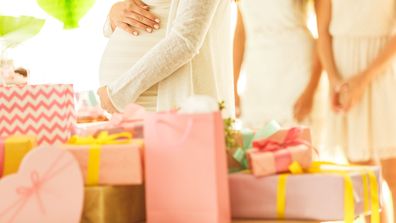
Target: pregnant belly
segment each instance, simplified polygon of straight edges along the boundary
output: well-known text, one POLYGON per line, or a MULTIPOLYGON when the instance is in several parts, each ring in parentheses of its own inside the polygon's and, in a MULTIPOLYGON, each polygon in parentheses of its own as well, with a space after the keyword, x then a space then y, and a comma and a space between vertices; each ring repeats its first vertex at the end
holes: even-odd
POLYGON ((140 36, 135 36, 117 27, 109 40, 109 41, 103 53, 100 65, 99 77, 101 86, 106 85, 118 78, 127 71, 152 48, 162 39, 165 37, 168 9, 165 7, 156 8, 152 8, 153 13, 161 18, 161 28, 152 33, 148 33, 144 31, 140 31, 140 36))

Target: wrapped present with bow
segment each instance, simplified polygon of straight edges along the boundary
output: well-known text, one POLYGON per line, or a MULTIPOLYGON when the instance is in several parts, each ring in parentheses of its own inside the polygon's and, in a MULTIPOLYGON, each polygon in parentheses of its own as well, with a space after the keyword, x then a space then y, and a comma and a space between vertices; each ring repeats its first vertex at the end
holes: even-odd
POLYGON ((125 132, 114 134, 108 134, 108 132, 100 132, 96 137, 92 136, 83 137, 79 136, 74 136, 69 140, 68 144, 63 145, 63 148, 69 151, 75 157, 79 164, 85 180, 85 184, 90 186, 97 185, 131 185, 142 184, 143 180, 142 165, 142 156, 143 140, 132 140, 131 133, 125 132))
POLYGON ((130 185, 128 186, 98 186, 86 187, 84 193, 84 205, 82 217, 80 223, 140 223, 145 221, 145 206, 144 185, 130 185))
POLYGON ((301 166, 295 161, 290 167, 291 174, 284 174, 258 178, 251 174, 241 173, 230 174, 229 179, 232 214, 234 218, 247 219, 311 220, 314 221, 342 221, 346 223, 353 223, 356 218, 363 215, 371 214, 371 223, 380 223, 380 189, 381 183, 380 168, 375 166, 357 166, 339 165, 328 163, 315 162, 307 169, 303 170, 301 166))
POLYGON ((101 132, 104 131, 114 134, 122 132, 127 132, 131 133, 134 138, 143 138, 143 121, 145 113, 145 109, 141 106, 134 104, 129 104, 125 109, 123 113, 119 113, 113 114, 109 121, 103 122, 87 125, 83 124, 78 126, 76 130, 76 134, 82 136, 97 135, 101 132))
MULTIPOLYGON (((238 168, 233 168, 237 170, 249 169, 249 165, 247 157, 247 152, 251 149, 253 145, 253 141, 258 140, 264 139, 271 136, 277 132, 281 129, 280 125, 275 121, 270 121, 262 128, 255 131, 248 129, 241 129, 238 133, 234 135, 237 146, 228 148, 228 152, 229 156, 228 159, 232 159, 238 162, 239 164, 238 168)), ((230 172, 235 172, 231 170, 230 172)), ((228 162, 231 163, 231 161, 228 162)))
POLYGON ((35 137, 31 136, 25 136, 21 135, 19 136, 12 136, 4 138, 0 138, 0 177, 8 175, 17 172, 20 164, 24 157, 30 150, 36 146, 37 142, 35 137))
POLYGON ((50 147, 42 146, 31 151, 24 158, 17 173, 5 177, 0 180, 0 195, 1 199, 0 206, 0 223, 76 223, 80 222, 83 204, 84 193, 82 176, 77 163, 71 154, 56 147, 50 147))
POLYGON ((292 128, 285 130, 283 129, 266 138, 253 141, 252 145, 253 149, 248 150, 246 155, 249 162, 249 166, 255 176, 266 176, 278 173, 289 172, 289 167, 293 162, 297 162, 304 168, 308 168, 312 162, 312 151, 310 132, 309 128, 292 128))

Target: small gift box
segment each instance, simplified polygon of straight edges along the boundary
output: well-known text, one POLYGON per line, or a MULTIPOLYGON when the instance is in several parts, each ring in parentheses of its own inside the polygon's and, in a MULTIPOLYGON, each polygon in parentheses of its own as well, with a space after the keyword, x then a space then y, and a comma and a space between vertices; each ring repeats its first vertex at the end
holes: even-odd
POLYGON ((0 177, 8 175, 17 172, 20 164, 24 157, 30 150, 36 146, 36 138, 32 136, 11 136, 6 138, 0 138, 0 177))
POLYGON ((357 166, 349 166, 325 165, 318 163, 313 163, 312 167, 304 174, 299 173, 278 175, 258 178, 250 174, 239 173, 231 174, 229 178, 232 214, 234 218, 249 219, 275 219, 329 221, 339 221, 344 220, 345 223, 353 223, 354 219, 358 216, 371 213, 372 222, 379 223, 380 195, 380 189, 381 183, 379 167, 357 166))
POLYGON ((83 211, 82 218, 80 223, 139 223, 145 221, 145 210, 144 189, 144 185, 134 185, 132 186, 100 186, 86 187, 85 190, 84 206, 83 211))
POLYGON ((0 137, 6 137, 17 134, 28 135, 35 135, 39 145, 51 145, 59 143, 65 143, 71 135, 75 123, 74 104, 73 89, 72 85, 17 85, 13 86, 0 86, 0 137))
POLYGON ((73 136, 67 144, 62 147, 67 150, 75 157, 78 162, 84 177, 86 185, 127 185, 142 184, 143 180, 142 165, 142 157, 141 157, 143 146, 142 140, 131 140, 131 133, 121 133, 110 135, 106 132, 102 132, 96 137, 85 137, 73 136))
POLYGON ((308 168, 312 162, 312 152, 310 136, 310 131, 306 128, 294 128, 287 130, 280 130, 266 139, 264 139, 253 141, 253 149, 247 151, 247 155, 250 168, 255 176, 265 176, 277 173, 280 173, 289 171, 289 167, 293 162, 297 162, 304 168, 308 168))
MULTIPOLYGON (((253 131, 249 129, 243 129, 237 134, 236 135, 236 140, 240 141, 240 145, 242 145, 238 148, 229 148, 228 153, 230 157, 231 155, 233 159, 238 162, 240 166, 240 170, 247 169, 249 166, 247 156, 247 151, 252 148, 252 145, 254 140, 258 140, 266 138, 272 135, 281 129, 280 125, 275 121, 272 121, 267 123, 264 127, 256 131, 253 131)), ((232 169, 231 172, 233 172, 232 169)))
POLYGON ((134 104, 128 105, 123 113, 114 114, 108 122, 102 122, 86 125, 88 124, 81 124, 77 127, 76 132, 77 135, 82 136, 96 135, 103 131, 114 133, 127 132, 131 133, 134 138, 143 138, 143 117, 145 113, 144 108, 138 105, 134 104))

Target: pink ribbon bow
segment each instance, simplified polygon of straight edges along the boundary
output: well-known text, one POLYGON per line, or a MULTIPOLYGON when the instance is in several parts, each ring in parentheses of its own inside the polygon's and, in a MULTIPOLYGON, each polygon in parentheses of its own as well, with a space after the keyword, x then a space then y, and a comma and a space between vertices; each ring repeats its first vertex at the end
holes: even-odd
POLYGON ((129 104, 125 109, 123 113, 118 113, 113 115, 110 121, 110 125, 114 127, 119 127, 125 124, 126 125, 133 123, 144 121, 143 120, 145 112, 144 108, 138 105, 134 104, 129 104))
POLYGON ((16 220, 15 219, 19 213, 30 200, 35 198, 38 204, 40 210, 42 214, 46 214, 45 206, 42 201, 40 193, 43 189, 42 188, 45 184, 57 175, 58 173, 63 171, 73 163, 71 161, 60 165, 60 163, 64 157, 64 154, 60 154, 49 167, 43 176, 44 177, 40 177, 38 171, 34 170, 30 172, 31 186, 21 186, 16 188, 16 192, 19 196, 19 199, 10 206, 1 212, 0 213, 0 221, 7 214, 11 211, 14 211, 7 222, 12 223, 16 220))
POLYGON ((300 136, 302 132, 302 129, 298 128, 291 128, 287 133, 286 137, 284 138, 283 142, 280 142, 269 139, 257 140, 253 142, 253 147, 263 152, 271 152, 288 148, 289 147, 301 145, 305 145, 310 146, 310 143, 304 140, 299 139, 300 136))
POLYGON ((26 187, 22 186, 16 189, 16 191, 25 201, 32 197, 31 196, 35 195, 35 197, 42 213, 45 214, 45 209, 40 194, 41 185, 45 182, 40 179, 39 175, 36 171, 32 171, 31 174, 31 180, 32 184, 30 187, 26 187))

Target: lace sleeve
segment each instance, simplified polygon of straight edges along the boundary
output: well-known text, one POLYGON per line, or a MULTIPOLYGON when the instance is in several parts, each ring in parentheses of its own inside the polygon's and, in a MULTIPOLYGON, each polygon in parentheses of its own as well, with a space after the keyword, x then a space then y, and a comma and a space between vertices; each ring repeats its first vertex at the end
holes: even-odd
POLYGON ((173 22, 172 27, 168 35, 149 51, 132 67, 125 73, 108 85, 109 95, 115 107, 122 108, 134 101, 145 91, 170 75, 187 63, 197 54, 202 46, 218 6, 221 0, 181 0, 178 7, 178 12, 176 18, 173 22))

